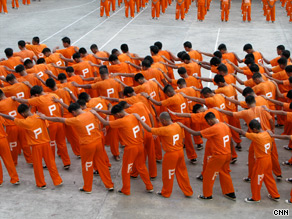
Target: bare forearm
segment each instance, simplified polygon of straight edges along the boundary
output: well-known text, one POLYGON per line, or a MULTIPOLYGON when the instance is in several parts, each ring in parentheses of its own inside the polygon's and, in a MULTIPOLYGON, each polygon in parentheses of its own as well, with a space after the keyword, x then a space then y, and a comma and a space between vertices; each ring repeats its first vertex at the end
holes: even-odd
POLYGON ((3 114, 4 113, 0 113, 0 117, 1 116, 6 119, 14 121, 15 118, 9 115, 3 114))

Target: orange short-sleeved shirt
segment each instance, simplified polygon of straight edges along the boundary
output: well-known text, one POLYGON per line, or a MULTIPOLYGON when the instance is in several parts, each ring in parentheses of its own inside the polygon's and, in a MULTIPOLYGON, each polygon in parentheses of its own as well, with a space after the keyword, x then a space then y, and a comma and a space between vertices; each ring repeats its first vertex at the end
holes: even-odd
POLYGON ((47 143, 51 142, 50 141, 50 139, 49 134, 47 129, 48 125, 48 122, 41 119, 39 119, 39 116, 35 114, 33 115, 28 117, 24 119, 17 119, 17 117, 14 121, 16 125, 26 129, 28 145, 32 146, 35 145, 47 143))
POLYGON ((43 64, 37 64, 39 65, 35 65, 31 68, 26 70, 26 71, 28 74, 35 73, 45 81, 50 77, 44 72, 47 70, 48 70, 47 65, 43 64))
POLYGON ((271 137, 268 132, 264 131, 266 132, 254 133, 246 133, 246 137, 251 140, 252 140, 254 147, 254 153, 256 158, 269 157, 271 156, 271 151, 273 143, 273 141, 271 137))
POLYGON ((229 127, 225 124, 220 122, 212 126, 201 131, 201 133, 202 137, 207 138, 207 143, 210 148, 211 148, 212 154, 213 155, 231 154, 230 140, 231 142, 231 132, 229 127))
POLYGON ((254 58, 255 63, 262 63, 263 65, 263 60, 260 52, 256 51, 253 52, 254 58))
POLYGON ((275 58, 270 61, 271 66, 273 66, 273 67, 278 65, 278 60, 282 57, 280 56, 279 56, 275 58))
POLYGON ((170 125, 157 128, 152 128, 151 131, 152 134, 155 135, 159 136, 159 138, 162 144, 162 147, 165 152, 169 152, 181 150, 183 149, 184 130, 176 123, 175 123, 170 124, 170 125))
POLYGON ((100 125, 95 118, 95 116, 90 112, 86 112, 74 117, 65 119, 65 124, 68 125, 73 126, 75 130, 76 129, 79 139, 79 143, 82 145, 80 146, 90 144, 97 141, 97 140, 102 138, 101 133, 99 130, 100 125))
POLYGON ((140 102, 133 104, 132 106, 125 110, 126 112, 130 114, 133 113, 137 113, 141 118, 148 126, 152 127, 152 126, 149 115, 150 113, 149 109, 147 107, 144 103, 140 102))
MULTIPOLYGON (((91 98, 87 104, 85 105, 89 108, 97 108, 101 110, 108 110, 109 101, 106 100, 99 97, 95 98, 91 98)), ((105 114, 101 113, 99 113, 104 119, 106 116, 105 114)))
POLYGON ((27 74, 26 76, 22 76, 17 79, 19 81, 17 82, 22 82, 27 81, 33 86, 37 85, 39 86, 43 85, 42 84, 39 79, 34 76, 33 74, 27 74))
POLYGON ((38 58, 43 58, 44 56, 42 52, 44 48, 47 48, 47 45, 43 44, 36 45, 26 44, 26 48, 29 50, 33 51, 38 58))
POLYGON ((74 46, 69 46, 69 47, 62 49, 56 50, 56 53, 60 53, 66 58, 71 59, 72 57, 76 52, 77 49, 77 51, 79 50, 77 46, 76 51, 74 46))
MULTIPOLYGON (((161 101, 162 105, 163 106, 167 107, 170 110, 174 112, 181 113, 189 113, 189 111, 185 98, 180 94, 178 93, 173 96, 168 98, 165 100, 161 101)), ((182 120, 182 118, 171 114, 171 117, 173 121, 177 121, 182 120)))
POLYGON ((155 78, 162 86, 163 84, 162 80, 164 79, 164 78, 163 74, 157 69, 155 68, 149 68, 149 69, 142 71, 141 72, 146 80, 150 80, 155 78))
MULTIPOLYGON (((285 70, 281 71, 280 71, 276 73, 272 74, 272 77, 276 79, 284 81, 289 79, 289 78, 285 70)), ((284 93, 289 91, 290 89, 290 84, 287 84, 289 85, 282 83, 284 84, 279 84, 278 86, 281 93, 284 93)))
POLYGON ((13 53, 13 56, 16 56, 22 58, 24 61, 28 59, 33 60, 33 58, 35 55, 33 51, 29 50, 21 50, 23 51, 13 53))
POLYGON ((46 63, 48 64, 53 63, 58 66, 62 66, 65 67, 65 63, 64 62, 60 57, 60 53, 52 53, 50 56, 45 58, 46 63))
POLYGON ((121 139, 121 141, 125 143, 126 147, 130 147, 139 145, 143 144, 143 137, 142 128, 139 122, 134 115, 130 114, 128 115, 127 115, 122 118, 112 121, 109 122, 110 127, 113 128, 118 128, 119 130, 119 135, 121 139))
MULTIPOLYGON (((200 92, 197 91, 190 87, 185 87, 187 88, 178 89, 180 90, 174 90, 178 93, 182 92, 189 96, 196 97, 200 97, 200 92)), ((189 111, 191 112, 193 108, 193 106, 197 103, 190 100, 186 99, 185 98, 187 105, 188 103, 189 111)))
MULTIPOLYGON (((221 93, 230 98, 235 99, 237 95, 237 93, 235 89, 232 85, 226 85, 228 86, 220 87, 217 89, 215 91, 216 94, 220 94, 221 93)), ((237 109, 236 105, 233 103, 227 100, 224 101, 226 101, 225 104, 226 109, 230 111, 235 112, 237 109)))
POLYGON ((145 92, 151 96, 151 98, 156 99, 154 100, 160 101, 159 89, 158 85, 153 81, 151 80, 146 82, 141 85, 134 87, 134 91, 137 93, 145 92))
MULTIPOLYGON (((13 100, 10 97, 0 101, 0 112, 4 114, 12 116, 16 118, 24 118, 18 113, 17 109, 19 105, 19 103, 13 100)), ((14 125, 16 124, 11 120, 5 119, 4 118, 5 124, 5 126, 14 125)))
POLYGON ((111 78, 101 81, 99 81, 91 85, 92 87, 92 89, 97 89, 98 93, 101 95, 99 96, 103 96, 115 98, 119 98, 119 92, 123 91, 122 90, 120 83, 111 78))
POLYGON ((44 114, 49 117, 62 117, 61 112, 61 108, 59 104, 54 102, 53 99, 53 97, 60 98, 55 94, 51 93, 47 93, 38 97, 33 97, 35 98, 28 99, 28 103, 32 106, 35 106, 39 112, 43 113, 44 114))
MULTIPOLYGON (((129 64, 125 63, 122 62, 122 63, 114 65, 110 65, 108 68, 109 73, 129 73, 131 72, 129 66, 129 64)), ((133 86, 133 78, 120 76, 120 80, 128 86, 133 86)))
MULTIPOLYGON (((129 57, 128 54, 124 53, 120 55, 119 54, 118 58, 120 62, 124 62, 126 61, 130 62, 134 64, 139 64, 139 60, 134 60, 129 57)), ((129 66, 130 73, 136 73, 139 71, 136 68, 130 65, 129 66)), ((134 57, 134 54, 130 53, 129 55, 132 57, 134 57)))
POLYGON ((73 64, 72 66, 74 69, 75 74, 77 75, 81 75, 85 77, 85 78, 94 77, 94 70, 92 66, 90 65, 88 61, 83 61, 76 64, 73 64))
POLYGON ((260 123, 263 130, 271 130, 270 120, 272 119, 272 116, 260 106, 257 106, 252 108, 238 112, 233 112, 234 119, 235 118, 242 119, 247 123, 245 124, 249 125, 250 121, 254 119, 258 120, 260 123))
POLYGON ((8 97, 15 96, 19 98, 28 99, 30 96, 30 88, 26 85, 22 83, 16 83, 14 84, 0 89, 5 93, 5 95, 8 97))
MULTIPOLYGON (((267 100, 260 96, 256 96, 255 98, 256 104, 256 106, 262 106, 264 105, 268 107, 269 109, 269 104, 267 100)), ((240 101, 240 105, 241 107, 246 109, 249 108, 245 101, 240 101)))
POLYGON ((238 66, 238 62, 235 55, 233 54, 235 53, 230 52, 228 53, 224 53, 223 52, 222 57, 225 61, 227 59, 234 63, 237 67, 238 66))
MULTIPOLYGON (((265 81, 253 87, 253 89, 256 95, 264 95, 269 98, 272 99, 276 99, 276 85, 270 81, 265 81)), ((274 109, 275 105, 275 104, 269 101, 269 105, 271 109, 274 109)))
MULTIPOLYGON (((6 60, 0 62, 0 65, 3 65, 11 69, 15 69, 16 66, 20 64, 22 64, 22 59, 19 57, 11 57, 6 60)), ((6 73, 8 74, 12 73, 6 70, 6 73)), ((17 77, 19 77, 19 75, 17 74, 14 75, 17 77)))
POLYGON ((193 59, 200 61, 203 61, 203 58, 201 54, 196 50, 190 50, 192 51, 188 52, 189 56, 193 59))
POLYGON ((226 109, 226 107, 225 102, 226 102, 224 97, 223 96, 219 94, 216 94, 212 97, 206 98, 205 101, 205 106, 206 104, 207 108, 210 108, 217 107, 221 109, 226 109))

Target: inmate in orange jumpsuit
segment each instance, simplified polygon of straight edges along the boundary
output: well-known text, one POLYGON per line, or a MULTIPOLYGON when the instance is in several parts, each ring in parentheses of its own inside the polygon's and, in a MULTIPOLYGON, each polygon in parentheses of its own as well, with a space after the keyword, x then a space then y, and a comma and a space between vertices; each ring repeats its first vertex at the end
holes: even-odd
POLYGON ((82 168, 82 172, 84 183, 83 189, 86 191, 92 191, 93 173, 93 163, 96 162, 96 166, 98 170, 100 176, 106 188, 113 188, 113 184, 111 178, 108 166, 106 163, 105 158, 103 151, 104 148, 102 142, 102 135, 98 130, 100 125, 95 118, 95 116, 90 112, 85 112, 73 118, 68 118, 64 121, 66 125, 74 126, 78 134, 80 143, 80 149, 82 168))
POLYGON ((275 11, 276 5, 275 6, 276 0, 267 0, 267 11, 266 20, 269 21, 271 20, 273 22, 275 21, 275 17, 276 9, 275 11), (269 5, 269 4, 272 6, 271 8, 269 5))
POLYGON ((163 149, 165 152, 163 159, 162 166, 162 175, 163 187, 161 191, 161 195, 165 197, 170 197, 172 192, 173 187, 174 175, 176 175, 177 180, 178 184, 185 196, 191 196, 193 193, 190 183, 186 166, 184 158, 183 145, 184 131, 177 123, 173 123, 167 126, 156 128, 151 128, 151 133, 160 137, 162 144, 163 149))
POLYGON ((243 0, 242 9, 243 21, 244 21, 248 20, 250 23, 251 19, 251 0, 243 0))
POLYGON ((230 5, 231 4, 230 0, 221 0, 221 21, 226 21, 226 23, 229 19, 229 15, 230 5))
POLYGON ((12 8, 15 8, 16 5, 16 8, 19 8, 19 4, 18 0, 12 0, 12 8))
POLYGON ((132 0, 125 0, 125 15, 127 19, 129 15, 129 11, 130 9, 130 14, 131 18, 134 18, 135 9, 134 5, 134 1, 132 0))
POLYGON ((178 20, 181 15, 181 19, 184 20, 185 16, 185 0, 176 0, 177 4, 176 2, 176 20, 178 20))
POLYGON ((100 16, 103 17, 105 11, 106 17, 109 17, 109 4, 108 0, 101 0, 100 7, 100 16))
POLYGON ((121 192, 126 195, 130 195, 130 175, 132 171, 132 167, 135 161, 136 168, 141 178, 146 186, 146 190, 152 190, 154 186, 152 186, 147 168, 145 163, 144 156, 143 139, 141 126, 135 116, 130 114, 123 117, 114 121, 109 122, 110 127, 119 129, 121 140, 125 143, 125 147, 124 151, 122 169, 122 176, 123 186, 121 192))
MULTIPOLYGON (((13 184, 19 181, 19 178, 11 155, 9 146, 6 136, 7 138, 7 135, 4 129, 3 125, 1 125, 0 126, 0 155, 4 164, 11 179, 10 182, 13 184)), ((1 162, 0 163, 0 186, 3 182, 3 172, 1 162)), ((1 116, 0 119, 0 123, 3 124, 5 121, 1 116)))
POLYGON ((207 138, 208 143, 208 147, 210 147, 212 152, 211 158, 207 161, 207 165, 203 175, 203 194, 206 198, 212 196, 212 192, 214 183, 217 175, 219 175, 220 183, 223 194, 234 193, 234 190, 230 174, 231 170, 230 171, 229 165, 231 157, 230 143, 231 137, 231 133, 229 128, 226 124, 222 123, 218 123, 210 127, 201 131, 202 137, 207 138))
POLYGON ((206 9, 206 0, 197 0, 197 18, 199 21, 203 21, 205 19, 206 9))
POLYGON ((4 12, 4 13, 8 13, 7 6, 7 0, 0 0, 0 13, 2 13, 2 7, 4 12))
POLYGON ((262 183, 264 182, 267 189, 270 195, 274 198, 279 198, 280 196, 278 192, 275 180, 273 177, 272 172, 271 150, 272 150, 273 141, 268 132, 261 132, 259 133, 246 133, 247 138, 253 141, 254 149, 255 162, 253 170, 251 179, 251 183, 252 199, 258 202, 261 198, 260 191, 261 191, 262 183))
POLYGON ((160 14, 160 0, 152 0, 151 13, 153 20, 156 16, 156 18, 159 18, 160 14))
POLYGON ((25 4, 29 5, 30 4, 30 0, 23 0, 22 2, 25 6, 25 4))
POLYGON ((51 177, 55 186, 61 184, 62 180, 59 174, 56 166, 54 157, 52 151, 50 147, 50 138, 48 133, 47 128, 49 124, 45 121, 41 120, 38 115, 34 114, 34 115, 30 116, 25 119, 19 119, 17 117, 14 121, 16 125, 26 129, 27 133, 28 144, 32 147, 33 165, 36 183, 37 187, 42 187, 46 185, 44 176, 42 162, 43 158, 49 171, 51 177))

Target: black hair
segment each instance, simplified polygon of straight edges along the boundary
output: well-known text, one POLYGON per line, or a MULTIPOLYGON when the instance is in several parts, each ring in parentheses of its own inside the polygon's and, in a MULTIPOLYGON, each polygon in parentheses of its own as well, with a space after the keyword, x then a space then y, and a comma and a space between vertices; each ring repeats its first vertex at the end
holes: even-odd
POLYGON ((159 48, 160 51, 162 48, 162 43, 159 41, 158 41, 153 44, 159 48))
POLYGON ((182 45, 187 48, 192 48, 192 43, 188 41, 187 41, 182 45))
POLYGON ((204 106, 200 104, 195 104, 193 107, 192 111, 193 113, 197 113, 199 109, 200 109, 204 106))
POLYGON ((52 89, 56 86, 56 83, 54 79, 52 78, 48 78, 46 81, 46 86, 52 89))
POLYGON ((68 110, 71 114, 74 110, 75 112, 76 110, 80 109, 80 105, 77 103, 71 103, 68 108, 68 110))
POLYGON ((256 102, 255 97, 252 95, 250 95, 245 98, 245 102, 249 105, 257 103, 256 102))
POLYGON ((35 36, 35 38, 34 36, 32 40, 38 44, 40 43, 40 41, 39 37, 35 36))
POLYGON ((20 40, 19 42, 18 40, 18 46, 22 47, 23 48, 24 48, 26 44, 24 40, 20 40))
POLYGON ((28 111, 29 109, 28 105, 24 104, 20 104, 17 109, 18 113, 20 114, 28 111))
POLYGON ((253 63, 254 64, 251 64, 249 68, 251 72, 253 72, 258 73, 259 71, 259 66, 257 64, 253 63))
POLYGON ((252 77, 253 80, 254 78, 254 80, 258 78, 262 78, 262 75, 259 73, 254 73, 252 77))
POLYGON ((181 74, 179 75, 187 73, 187 69, 186 71, 185 67, 182 67, 178 68, 178 74, 181 74))
POLYGON ((28 66, 26 65, 31 64, 33 63, 32 60, 28 59, 27 58, 24 62, 24 66, 28 66))
POLYGON ((6 48, 4 51, 5 55, 8 57, 14 56, 13 55, 13 49, 11 48, 6 48))
POLYGON ((249 49, 253 49, 252 45, 249 43, 247 44, 245 44, 243 48, 243 51, 247 51, 249 49))
POLYGON ((74 59, 81 58, 81 56, 79 52, 75 53, 74 53, 72 58, 74 59))
POLYGON ((259 121, 255 119, 251 120, 249 124, 249 128, 252 129, 260 130, 261 129, 261 125, 259 121))
POLYGON ((66 72, 73 73, 74 72, 74 68, 70 66, 66 68, 66 72))
POLYGON ((122 44, 120 47, 122 52, 128 52, 129 50, 128 45, 126 44, 122 44))
POLYGON ((87 102, 89 98, 90 97, 88 93, 84 92, 83 92, 78 95, 78 99, 82 99, 86 101, 87 102))
POLYGON ((113 106, 111 110, 111 114, 113 114, 114 115, 123 111, 123 107, 118 104, 114 106, 113 106))
POLYGON ((159 48, 157 46, 153 45, 154 46, 150 46, 150 51, 154 53, 155 54, 157 54, 159 52, 159 48))
POLYGON ((15 67, 15 71, 16 73, 20 73, 25 70, 25 67, 21 64, 20 64, 15 67))
POLYGON ((225 50, 226 52, 227 48, 225 44, 220 44, 217 49, 220 51, 221 50, 225 50))
POLYGON ((40 64, 45 63, 45 59, 44 58, 40 58, 37 60, 37 64, 40 64))
POLYGON ((42 86, 40 86, 36 85, 32 87, 30 91, 31 96, 33 96, 37 94, 41 94, 43 91, 43 90, 42 86))
POLYGON ((139 79, 144 79, 144 78, 143 74, 139 73, 138 73, 134 76, 134 80, 138 82, 139 79))
POLYGON ((212 90, 208 87, 204 87, 201 91, 200 93, 204 95, 212 93, 212 90))
POLYGON ((83 47, 79 49, 79 53, 82 54, 86 54, 87 52, 87 50, 83 47))
POLYGON ((118 57, 117 56, 112 54, 112 55, 109 56, 109 60, 110 62, 118 60, 118 57))
POLYGON ((11 81, 17 78, 15 76, 14 74, 8 74, 5 79, 6 79, 7 82, 11 81))
POLYGON ((205 120, 208 120, 216 118, 215 114, 213 112, 209 112, 205 115, 204 119, 205 117, 205 120))
POLYGON ((151 67, 151 64, 149 60, 144 59, 142 62, 142 66, 147 68, 151 67))
POLYGON ((185 79, 183 78, 181 78, 177 80, 177 85, 185 85, 186 83, 185 79))
POLYGON ((59 81, 67 79, 67 78, 66 74, 62 73, 58 74, 58 79, 59 81))
POLYGON ((221 60, 217 57, 212 57, 210 61, 210 65, 217 66, 221 64, 221 60))
POLYGON ((244 89, 242 93, 243 96, 245 97, 250 94, 254 93, 253 89, 251 87, 248 87, 244 88, 244 89))
POLYGON ((220 60, 222 57, 222 53, 219 51, 215 51, 213 54, 214 56, 219 58, 220 60))
POLYGON ((227 66, 225 64, 221 63, 217 68, 218 71, 223 71, 221 72, 227 73, 228 71, 227 66))
POLYGON ((215 75, 214 80, 215 83, 217 84, 221 82, 221 83, 225 83, 225 79, 224 78, 222 75, 217 75, 219 74, 215 75))
POLYGON ((125 96, 129 96, 127 95, 130 94, 134 92, 134 89, 131 87, 125 87, 123 93, 125 96))
POLYGON ((62 40, 63 43, 66 43, 71 44, 71 41, 69 37, 63 37, 62 40))
POLYGON ((174 91, 174 88, 170 85, 169 84, 165 86, 163 90, 164 93, 166 93, 170 91, 174 91))
POLYGON ((48 48, 44 48, 42 51, 43 55, 44 54, 52 51, 48 48))

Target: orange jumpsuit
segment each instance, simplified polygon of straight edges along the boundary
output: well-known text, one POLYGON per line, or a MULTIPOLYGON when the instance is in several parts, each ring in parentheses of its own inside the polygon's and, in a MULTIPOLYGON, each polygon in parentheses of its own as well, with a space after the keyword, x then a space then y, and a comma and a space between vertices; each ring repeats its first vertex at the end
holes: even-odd
POLYGON ((90 112, 86 112, 81 114, 76 117, 66 119, 65 124, 70 126, 74 126, 77 132, 79 137, 80 149, 82 168, 82 172, 84 183, 83 189, 86 191, 92 191, 93 173, 93 168, 95 162, 96 166, 102 180, 106 188, 113 188, 114 184, 112 182, 108 166, 106 162, 106 158, 103 151, 104 147, 102 143, 102 135, 98 130, 100 125, 95 118, 95 116, 90 112))
POLYGON ((4 13, 8 13, 7 6, 7 0, 0 0, 0 13, 2 13, 2 6, 3 8, 4 13))
POLYGON ((269 6, 267 2, 267 11, 266 20, 269 21, 271 20, 273 23, 275 20, 275 13, 276 13, 275 9, 276 5, 275 6, 276 0, 267 0, 270 4, 272 7, 269 6))
POLYGON ((245 20, 251 21, 251 0, 243 0, 242 10, 243 20, 243 21, 247 21, 245 20))
POLYGON ((287 16, 290 17, 289 22, 292 22, 292 0, 288 0, 287 5, 286 3, 286 8, 287 16))
POLYGON ((201 131, 202 137, 207 138, 206 151, 208 146, 212 152, 211 156, 207 162, 206 168, 203 175, 203 194, 206 198, 212 196, 212 192, 214 183, 217 175, 219 175, 220 183, 223 194, 234 193, 234 190, 230 174, 231 170, 230 171, 229 165, 231 157, 230 143, 231 137, 231 133, 229 128, 226 124, 222 123, 218 123, 210 127, 201 131))
MULTIPOLYGON (((65 137, 64 124, 53 122, 49 122, 49 130, 50 140, 51 138, 50 144, 52 148, 53 154, 55 154, 55 146, 57 146, 58 150, 58 154, 61 158, 63 162, 64 166, 70 165, 70 159, 67 148, 65 137)), ((29 99, 28 100, 29 105, 36 107, 38 111, 50 117, 61 117, 61 110, 60 105, 56 103, 52 100, 54 98, 52 97, 60 98, 55 94, 50 93, 29 99)))
POLYGON ((185 196, 191 196, 193 193, 190 183, 186 166, 184 158, 183 145, 184 131, 177 123, 173 123, 167 126, 156 128, 152 128, 151 131, 152 134, 160 136, 161 141, 163 149, 165 152, 163 159, 162 166, 162 176, 163 186, 161 192, 162 196, 166 197, 170 197, 172 192, 173 187, 174 175, 176 175, 177 180, 178 184, 185 196))
POLYGON ((130 9, 130 14, 131 18, 134 18, 135 9, 134 4, 134 0, 125 0, 125 15, 127 19, 129 15, 129 11, 130 9))
POLYGON ((258 202, 261 198, 260 191, 261 191, 262 183, 264 182, 267 189, 270 195, 274 198, 279 198, 280 196, 278 192, 275 180, 273 177, 272 172, 271 150, 272 150, 273 141, 268 132, 262 132, 258 133, 246 133, 246 137, 253 141, 254 149, 255 162, 251 177, 251 183, 252 199, 258 202))
POLYGON ((12 0, 12 8, 15 8, 16 5, 16 8, 19 8, 19 4, 18 0, 12 0))
POLYGON ((147 170, 144 158, 143 138, 142 133, 141 127, 138 121, 135 116, 130 114, 123 117, 123 118, 112 121, 109 122, 110 127, 119 129, 120 136, 121 140, 125 143, 125 147, 124 151, 122 169, 122 176, 123 186, 121 192, 126 195, 130 195, 130 175, 132 171, 133 164, 135 163, 136 168, 141 178, 146 186, 146 190, 152 190, 153 186, 151 183, 148 171, 147 170))
POLYGON ((228 21, 229 19, 230 2, 230 0, 221 0, 221 21, 228 21))
MULTIPOLYGON (((31 150, 28 144, 27 143, 26 133, 24 129, 15 125, 13 121, 5 119, 5 123, 4 124, 6 127, 7 138, 10 148, 11 154, 13 159, 14 165, 17 165, 18 161, 18 154, 19 148, 22 148, 27 163, 32 163, 32 157, 31 150)), ((22 118, 22 116, 17 112, 17 108, 19 105, 19 103, 13 100, 9 97, 0 101, 0 112, 14 117, 17 118, 22 118)))
POLYGON ((198 0, 197 3, 197 18, 199 21, 203 21, 205 19, 206 9, 206 0, 198 0))
POLYGON ((185 0, 176 0, 177 4, 176 2, 176 20, 178 20, 181 15, 181 19, 184 20, 185 16, 185 0))
POLYGON ((29 5, 30 4, 30 0, 23 0, 22 2, 25 6, 25 4, 29 5))
POLYGON ((100 5, 100 17, 103 17, 105 11, 106 17, 109 17, 109 4, 108 0, 101 0, 100 5))
POLYGON ((51 177, 55 186, 61 184, 62 180, 58 172, 55 162, 54 156, 50 147, 50 138, 47 129, 49 125, 46 121, 41 120, 38 115, 34 114, 34 115, 30 116, 25 119, 20 119, 16 118, 14 121, 16 125, 21 127, 25 129, 28 137, 28 144, 32 147, 33 165, 36 184, 39 187, 45 186, 46 184, 44 176, 42 163, 42 159, 44 159, 46 165, 49 171, 51 177))
POLYGON ((156 18, 159 18, 160 14, 160 0, 152 0, 151 13, 153 20, 156 16, 156 18))
MULTIPOLYGON (((3 127, 3 125, 0 125, 0 157, 1 157, 4 164, 11 179, 10 182, 14 184, 15 183, 19 181, 18 175, 11 155, 9 146, 6 136, 7 138, 7 135, 3 127)), ((1 162, 0 163, 0 186, 3 182, 3 172, 1 162)), ((0 119, 1 124, 3 124, 5 121, 1 116, 0 119)))

